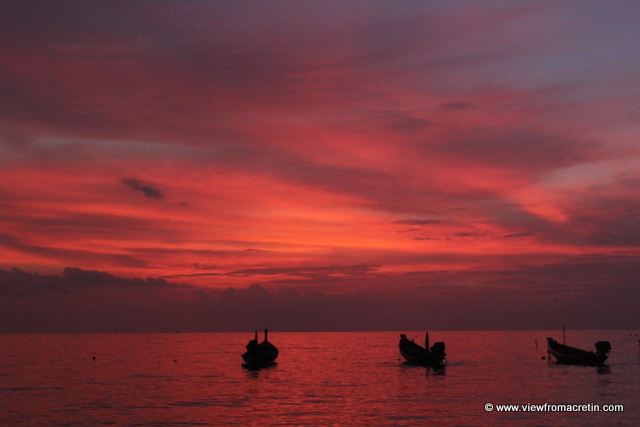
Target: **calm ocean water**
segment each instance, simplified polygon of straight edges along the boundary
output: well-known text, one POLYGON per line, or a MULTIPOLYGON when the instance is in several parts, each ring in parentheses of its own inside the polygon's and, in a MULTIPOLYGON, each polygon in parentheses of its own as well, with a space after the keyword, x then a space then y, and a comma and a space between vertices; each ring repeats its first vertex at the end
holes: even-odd
MULTIPOLYGON (((590 367, 550 365, 541 357, 546 356, 546 336, 552 336, 562 342, 562 331, 450 332, 430 331, 431 342, 446 341, 449 366, 442 372, 402 364, 397 347, 400 332, 310 333, 281 333, 270 331, 270 340, 281 350, 277 366, 254 372, 242 368, 240 355, 253 333, 169 334, 0 335, 0 426, 97 426, 304 425, 311 426, 344 425, 405 426, 437 423, 443 425, 640 425, 640 349, 637 331, 567 331, 567 344, 592 350, 596 340, 609 340, 613 348, 607 370, 590 367), (495 407, 504 404, 546 404, 624 405, 624 412, 498 412, 495 407), (484 410, 487 403, 495 404, 493 412, 484 410)), ((402 332, 422 343, 425 332, 402 332)))

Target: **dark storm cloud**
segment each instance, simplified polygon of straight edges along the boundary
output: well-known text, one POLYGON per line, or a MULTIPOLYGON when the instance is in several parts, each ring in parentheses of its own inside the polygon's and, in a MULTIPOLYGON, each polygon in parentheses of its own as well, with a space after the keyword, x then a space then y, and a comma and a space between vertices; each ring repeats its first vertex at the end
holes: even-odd
POLYGON ((88 289, 102 287, 113 287, 120 288, 127 287, 142 290, 146 288, 184 288, 182 286, 169 283, 162 279, 130 279, 120 278, 104 272, 83 270, 76 268, 64 268, 62 276, 52 275, 41 275, 37 273, 29 273, 15 268, 10 271, 0 269, 0 295, 24 298, 30 298, 49 293, 62 294, 84 292, 88 289))
POLYGON ((373 286, 387 288, 384 293, 336 295, 305 291, 274 291, 257 284, 241 289, 231 288, 217 291, 171 284, 161 279, 123 279, 101 272, 67 268, 62 276, 42 276, 17 270, 0 272, 0 332, 113 332, 234 331, 252 331, 269 325, 272 330, 299 331, 415 330, 416 326, 428 324, 430 330, 463 330, 504 329, 505 325, 515 329, 553 329, 568 321, 576 328, 639 328, 636 302, 640 295, 633 278, 639 267, 636 259, 626 258, 593 261, 585 258, 569 263, 557 263, 544 266, 500 271, 469 272, 449 271, 378 275, 370 278, 373 286), (409 292, 396 292, 384 282, 412 286, 409 292), (623 270, 627 279, 620 281, 610 273, 623 270))

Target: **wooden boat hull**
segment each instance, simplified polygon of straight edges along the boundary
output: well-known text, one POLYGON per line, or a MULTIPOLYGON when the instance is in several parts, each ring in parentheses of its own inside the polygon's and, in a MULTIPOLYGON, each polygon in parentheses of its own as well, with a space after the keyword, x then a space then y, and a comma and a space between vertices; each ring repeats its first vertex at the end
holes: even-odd
POLYGON ((273 350, 267 349, 262 349, 255 351, 248 351, 242 355, 243 360, 248 367, 252 367, 256 368, 267 367, 273 365, 277 359, 278 353, 277 349, 273 350))
POLYGON ((548 342, 548 353, 555 359, 558 364, 580 365, 593 366, 600 366, 604 365, 608 357, 609 350, 599 350, 596 352, 584 350, 557 343, 558 342, 551 338, 547 338, 548 342))
POLYGON ((400 348, 400 352, 403 357, 408 364, 423 365, 428 365, 430 362, 430 358, 428 352, 422 348, 422 351, 417 351, 410 349, 406 349, 400 348))

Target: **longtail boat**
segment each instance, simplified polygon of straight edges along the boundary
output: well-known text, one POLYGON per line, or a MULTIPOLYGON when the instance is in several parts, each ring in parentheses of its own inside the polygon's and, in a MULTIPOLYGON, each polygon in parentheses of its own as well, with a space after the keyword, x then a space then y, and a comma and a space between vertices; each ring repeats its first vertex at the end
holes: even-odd
POLYGON ((262 368, 270 366, 274 364, 279 352, 275 345, 268 341, 268 330, 265 328, 264 335, 264 340, 260 343, 258 343, 258 331, 255 332, 255 338, 249 342, 246 346, 247 351, 242 356, 244 362, 244 366, 250 368, 262 368))
POLYGON ((547 338, 548 344, 548 354, 556 359, 556 363, 561 364, 596 366, 602 366, 606 361, 611 350, 611 344, 607 341, 599 341, 595 343, 596 352, 588 351, 561 344, 552 338, 547 338))
POLYGON ((428 367, 443 367, 446 363, 445 342, 435 342, 433 346, 429 348, 429 334, 427 331, 425 338, 425 347, 423 347, 413 341, 408 339, 405 334, 400 334, 399 349, 401 354, 405 359, 407 364, 418 365, 428 367))

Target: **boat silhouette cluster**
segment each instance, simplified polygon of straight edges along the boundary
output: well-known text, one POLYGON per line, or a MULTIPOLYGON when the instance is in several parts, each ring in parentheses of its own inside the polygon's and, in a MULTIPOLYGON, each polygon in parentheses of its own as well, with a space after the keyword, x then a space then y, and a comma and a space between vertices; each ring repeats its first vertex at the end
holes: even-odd
MULTIPOLYGON (((596 351, 588 351, 558 343, 555 339, 548 337, 547 342, 547 350, 549 363, 554 359, 557 364, 593 366, 604 366, 611 350, 611 344, 607 341, 599 341, 595 343, 596 351)), ((429 368, 442 369, 447 365, 445 342, 436 342, 430 347, 429 333, 426 332, 424 347, 414 341, 407 338, 406 334, 400 334, 399 349, 401 355, 404 359, 406 364, 422 366, 429 368)), ((264 340, 259 343, 257 330, 254 337, 246 346, 246 352, 241 355, 244 362, 243 366, 250 369, 261 369, 275 365, 279 352, 276 346, 268 340, 268 330, 264 329, 264 340)))

